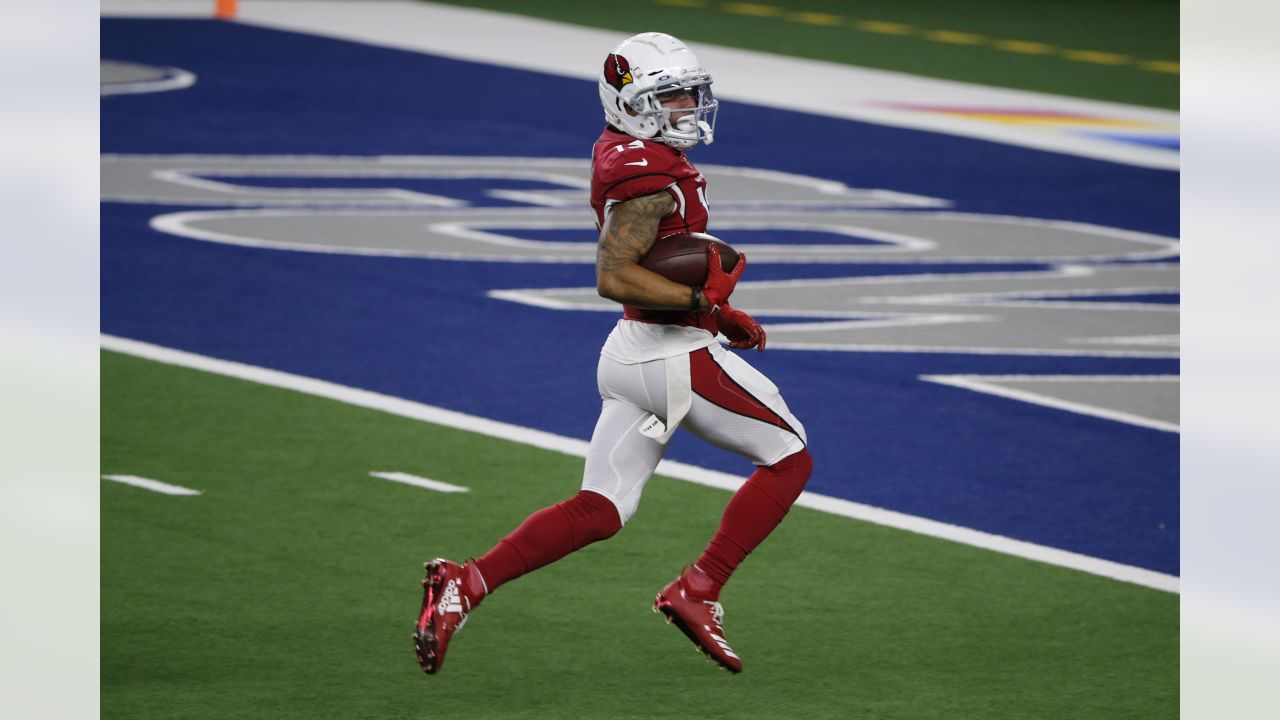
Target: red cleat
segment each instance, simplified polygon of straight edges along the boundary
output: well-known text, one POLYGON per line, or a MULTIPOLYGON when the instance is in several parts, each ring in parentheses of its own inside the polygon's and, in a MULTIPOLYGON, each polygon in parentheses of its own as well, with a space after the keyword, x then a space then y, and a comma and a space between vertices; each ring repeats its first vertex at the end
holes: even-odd
POLYGON ((719 602, 707 596, 697 594, 691 590, 688 576, 697 571, 690 566, 655 597, 654 610, 662 612, 667 618, 668 623, 673 623, 709 658, 732 673, 742 672, 742 662, 725 640, 722 626, 723 608, 719 602))
POLYGON ((426 575, 423 581, 424 595, 421 612, 413 635, 418 661, 426 674, 435 674, 441 668, 450 639, 464 624, 473 606, 473 597, 476 603, 482 595, 484 582, 473 564, 461 565, 443 558, 438 558, 425 564, 426 575))

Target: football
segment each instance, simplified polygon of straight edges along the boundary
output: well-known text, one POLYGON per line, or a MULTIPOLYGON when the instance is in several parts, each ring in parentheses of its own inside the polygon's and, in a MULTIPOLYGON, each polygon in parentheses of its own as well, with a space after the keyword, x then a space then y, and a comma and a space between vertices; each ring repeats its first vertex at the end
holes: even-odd
POLYGON ((666 278, 682 284, 699 287, 705 284, 708 270, 708 248, 711 243, 718 243, 722 269, 728 273, 737 265, 739 255, 730 245, 706 233, 682 233, 663 237, 656 241, 640 262, 641 266, 666 278))

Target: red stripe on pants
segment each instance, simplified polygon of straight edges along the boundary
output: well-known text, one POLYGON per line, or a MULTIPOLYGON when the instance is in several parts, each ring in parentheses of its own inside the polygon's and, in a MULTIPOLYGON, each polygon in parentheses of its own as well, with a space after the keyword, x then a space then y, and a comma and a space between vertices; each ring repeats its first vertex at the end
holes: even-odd
POLYGON ((794 429, 780 416, 768 407, 728 375, 712 356, 709 350, 704 348, 690 353, 692 390, 698 395, 711 402, 736 414, 763 421, 794 433, 794 429))

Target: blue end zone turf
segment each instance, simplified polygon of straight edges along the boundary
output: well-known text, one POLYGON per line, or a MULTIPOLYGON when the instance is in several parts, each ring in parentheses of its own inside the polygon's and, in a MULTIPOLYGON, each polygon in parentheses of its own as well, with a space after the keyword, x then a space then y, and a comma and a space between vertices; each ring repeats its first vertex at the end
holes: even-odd
MULTIPOLYGON (((589 437, 599 405, 594 376, 598 348, 617 317, 606 312, 555 312, 488 298, 490 289, 589 286, 595 282, 591 265, 480 263, 300 253, 215 244, 166 235, 148 227, 149 218, 182 208, 106 203, 102 207, 102 332, 361 387, 574 437, 589 437)), ((774 351, 746 357, 777 382, 808 430, 815 459, 814 491, 1168 573, 1178 572, 1178 435, 979 394, 917 380, 921 374, 1177 374, 1177 360, 902 353, 774 351)), ((103 20, 101 42, 103 58, 180 67, 198 75, 196 86, 176 92, 103 98, 101 119, 103 153, 505 155, 585 158, 602 124, 592 83, 223 22, 103 20)), ((1178 174, 984 142, 724 102, 715 146, 694 150, 695 162, 768 168, 951 200, 955 210, 1079 221, 1176 237, 1178 233, 1178 174)), ((752 280, 941 270, 937 267, 760 265, 750 268, 752 280)), ((740 474, 751 471, 745 461, 678 435, 667 457, 740 474)), ((463 183, 454 194, 434 182, 411 188, 475 201, 500 183, 463 183)), ((977 265, 946 267, 947 271, 992 269, 977 265)), ((566 495, 579 480, 565 477, 566 495)))

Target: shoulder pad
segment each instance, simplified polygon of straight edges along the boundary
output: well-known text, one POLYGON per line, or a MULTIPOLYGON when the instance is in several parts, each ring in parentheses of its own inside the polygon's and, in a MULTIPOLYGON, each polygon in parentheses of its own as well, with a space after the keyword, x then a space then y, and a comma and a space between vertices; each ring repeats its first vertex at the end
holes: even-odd
POLYGON ((621 142, 607 147, 600 156, 597 171, 600 181, 609 185, 642 175, 661 174, 671 175, 673 180, 677 174, 677 169, 682 165, 681 156, 666 145, 652 141, 632 139, 628 142, 621 142))
POLYGON ((607 146, 597 158, 594 182, 599 186, 605 199, 619 202, 659 192, 677 182, 689 173, 690 169, 681 154, 660 143, 633 139, 628 141, 607 146))

